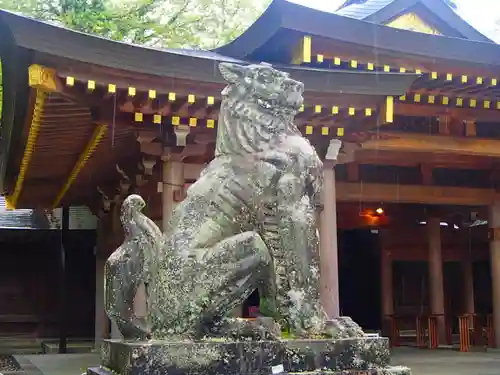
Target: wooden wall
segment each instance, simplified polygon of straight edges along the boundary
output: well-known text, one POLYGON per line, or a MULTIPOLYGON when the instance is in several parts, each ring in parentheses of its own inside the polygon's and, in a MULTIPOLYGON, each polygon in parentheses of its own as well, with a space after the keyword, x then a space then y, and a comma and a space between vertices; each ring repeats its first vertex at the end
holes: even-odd
MULTIPOLYGON (((58 337, 59 331, 60 242, 60 234, 56 231, 8 231, 2 230, 0 236, 0 336, 58 337)), ((66 263, 67 276, 68 336, 73 337, 93 337, 95 271, 95 259, 93 251, 95 236, 94 231, 70 231, 66 263)))

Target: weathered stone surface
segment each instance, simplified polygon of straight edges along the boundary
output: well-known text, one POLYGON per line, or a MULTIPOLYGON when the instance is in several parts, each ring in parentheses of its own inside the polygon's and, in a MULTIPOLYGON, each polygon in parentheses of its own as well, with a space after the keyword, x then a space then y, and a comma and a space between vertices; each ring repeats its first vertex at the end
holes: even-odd
MULTIPOLYGON (((284 372, 295 373, 304 373, 316 371, 335 372, 350 374, 356 371, 377 371, 381 374, 390 374, 388 340, 384 338, 368 337, 333 340, 316 340, 312 339, 268 341, 241 341, 207 340, 199 342, 170 342, 166 341, 126 342, 109 340, 104 343, 102 349, 102 366, 121 375, 177 374, 223 375, 270 375, 274 366, 282 365, 284 372)), ((406 375, 403 371, 396 374, 406 375)))
POLYGON ((186 197, 173 212, 167 233, 162 234, 158 227, 140 211, 146 205, 139 195, 131 195, 123 202, 121 218, 126 240, 110 257, 106 264, 106 311, 126 339, 200 338, 212 331, 210 324, 225 327, 230 325, 222 324, 230 311, 245 300, 255 289, 259 289, 265 312, 285 324, 289 331, 300 337, 332 336, 327 326, 327 317, 319 299, 319 258, 317 229, 313 203, 321 188, 322 164, 314 148, 292 122, 303 101, 303 84, 266 64, 243 66, 222 62, 219 69, 229 83, 222 93, 215 157, 188 191, 186 197), (147 286, 147 317, 137 317, 133 310, 133 300, 138 287, 143 283, 147 286))

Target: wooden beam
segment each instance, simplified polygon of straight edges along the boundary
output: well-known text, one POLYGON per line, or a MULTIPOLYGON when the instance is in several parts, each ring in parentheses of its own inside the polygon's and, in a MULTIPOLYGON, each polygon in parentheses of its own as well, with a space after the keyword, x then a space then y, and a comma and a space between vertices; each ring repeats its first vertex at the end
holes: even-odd
MULTIPOLYGON (((395 115, 413 116, 420 117, 436 117, 448 115, 455 118, 463 120, 473 120, 491 122, 497 122, 499 117, 499 111, 494 109, 488 109, 477 108, 473 109, 467 108, 453 108, 444 106, 436 105, 412 104, 397 102, 399 103, 395 103, 394 110, 395 115)), ((492 108, 495 106, 492 103, 492 108)))
POLYGON ((422 134, 410 133, 385 133, 380 133, 386 139, 375 139, 364 142, 361 149, 366 150, 394 151, 417 152, 425 152, 446 153, 458 155, 471 155, 489 157, 500 157, 500 140, 482 139, 474 139, 463 137, 435 136, 422 134))
POLYGON ((370 150, 363 149, 356 151, 355 160, 360 164, 383 165, 389 165, 405 167, 418 167, 422 164, 426 164, 434 168, 470 169, 475 169, 488 170, 494 168, 498 159, 490 157, 467 155, 457 155, 446 153, 412 152, 410 153, 403 151, 392 151, 370 150))
POLYGON ((337 182, 336 187, 337 201, 376 202, 414 203, 419 204, 446 205, 485 206, 490 204, 500 197, 493 189, 458 188, 416 185, 374 184, 367 184, 343 182, 337 182))

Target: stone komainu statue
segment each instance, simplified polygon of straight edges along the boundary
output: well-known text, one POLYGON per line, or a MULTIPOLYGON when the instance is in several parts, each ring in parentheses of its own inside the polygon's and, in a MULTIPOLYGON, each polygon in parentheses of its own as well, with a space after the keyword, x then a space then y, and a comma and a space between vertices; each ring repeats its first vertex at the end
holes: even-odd
POLYGON ((222 62, 220 71, 229 84, 224 90, 219 118, 215 158, 202 173, 198 181, 189 188, 186 198, 173 212, 168 231, 164 234, 140 211, 144 204, 142 198, 136 195, 129 196, 123 204, 122 224, 126 230, 125 242, 108 260, 106 268, 106 307, 108 315, 117 322, 122 333, 129 338, 160 338, 176 336, 198 337, 212 333, 226 322, 227 314, 258 288, 261 296, 263 309, 270 315, 285 322, 294 334, 304 336, 326 334, 326 315, 319 300, 318 238, 312 201, 321 188, 322 164, 314 149, 293 124, 293 119, 303 102, 303 84, 266 64, 242 66, 222 62), (133 297, 141 281, 147 284, 148 314, 145 321, 133 315, 133 297))

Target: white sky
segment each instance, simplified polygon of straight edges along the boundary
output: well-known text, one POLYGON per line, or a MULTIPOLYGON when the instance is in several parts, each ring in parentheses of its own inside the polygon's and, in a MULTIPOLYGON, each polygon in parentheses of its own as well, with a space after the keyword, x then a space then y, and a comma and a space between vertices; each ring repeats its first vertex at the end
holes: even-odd
MULTIPOLYGON (((461 17, 478 30, 492 39, 500 43, 500 25, 497 25, 495 21, 500 20, 500 0, 455 0, 458 7, 457 11, 461 17)), ((339 7, 345 0, 291 0, 291 1, 311 7, 327 11, 332 11, 339 7)))

